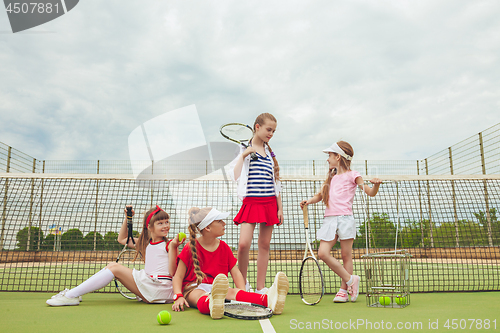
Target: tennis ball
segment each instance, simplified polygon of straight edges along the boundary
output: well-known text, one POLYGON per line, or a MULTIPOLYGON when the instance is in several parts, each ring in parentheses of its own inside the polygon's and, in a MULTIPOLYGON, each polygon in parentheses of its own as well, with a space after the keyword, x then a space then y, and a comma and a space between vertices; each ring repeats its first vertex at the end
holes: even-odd
POLYGON ((157 316, 157 320, 159 324, 164 325, 169 324, 171 320, 171 315, 168 311, 164 310, 162 311, 160 311, 157 316))
POLYGON ((178 239, 180 243, 182 241, 186 238, 186 234, 184 232, 180 232, 178 235, 178 239))
POLYGON ((395 302, 399 305, 405 305, 406 303, 406 297, 399 295, 395 298, 395 302))
POLYGON ((379 297, 379 303, 382 305, 386 306, 390 304, 391 302, 391 301, 390 297, 386 296, 383 296, 379 297))

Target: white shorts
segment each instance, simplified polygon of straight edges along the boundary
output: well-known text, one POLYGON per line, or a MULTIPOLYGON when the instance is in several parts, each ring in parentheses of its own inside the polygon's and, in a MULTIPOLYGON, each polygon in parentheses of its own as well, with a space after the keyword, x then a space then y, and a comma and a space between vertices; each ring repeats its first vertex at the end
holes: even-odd
MULTIPOLYGON (((212 284, 202 283, 196 287, 195 290, 197 289, 205 291, 207 293, 211 293, 212 288, 212 284)), ((194 283, 190 285, 192 286, 196 286, 196 283, 194 283)))
POLYGON ((149 303, 174 303, 173 298, 174 294, 173 290, 172 281, 167 279, 160 279, 154 278, 149 275, 143 270, 137 271, 139 270, 133 269, 133 277, 136 284, 140 292, 149 303))
POLYGON ((342 215, 340 216, 325 216, 322 227, 317 231, 317 235, 316 237, 318 240, 331 241, 335 239, 337 234, 340 240, 352 239, 356 239, 356 226, 355 221, 353 215, 342 215))

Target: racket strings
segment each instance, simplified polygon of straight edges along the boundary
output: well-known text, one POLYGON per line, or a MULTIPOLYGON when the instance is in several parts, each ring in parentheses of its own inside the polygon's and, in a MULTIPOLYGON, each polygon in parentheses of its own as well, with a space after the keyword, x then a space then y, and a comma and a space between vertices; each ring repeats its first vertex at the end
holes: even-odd
POLYGON ((235 303, 233 304, 226 304, 224 309, 225 315, 238 318, 255 318, 253 319, 262 318, 266 318, 271 317, 272 313, 270 309, 250 303, 246 304, 235 303))
POLYGON ((252 130, 249 128, 245 126, 239 125, 228 125, 221 128, 221 133, 233 139, 240 141, 246 141, 252 138, 253 134, 252 130))
POLYGON ((321 298, 323 294, 323 278, 318 265, 316 261, 312 258, 308 258, 303 264, 301 272, 300 281, 301 293, 302 299, 306 302, 310 304, 314 304, 318 302, 321 298))

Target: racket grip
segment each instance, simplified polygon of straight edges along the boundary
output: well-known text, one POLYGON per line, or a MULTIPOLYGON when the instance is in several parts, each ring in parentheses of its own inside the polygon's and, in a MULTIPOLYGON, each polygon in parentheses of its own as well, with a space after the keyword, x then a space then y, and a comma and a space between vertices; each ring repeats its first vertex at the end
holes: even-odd
POLYGON ((257 160, 258 158, 256 154, 255 153, 251 153, 251 156, 252 160, 257 160))
POLYGON ((304 223, 306 230, 308 227, 308 210, 307 205, 304 205, 303 209, 303 213, 304 223))
POLYGON ((126 207, 127 213, 126 212, 127 218, 127 223, 131 224, 132 222, 132 207, 126 207))

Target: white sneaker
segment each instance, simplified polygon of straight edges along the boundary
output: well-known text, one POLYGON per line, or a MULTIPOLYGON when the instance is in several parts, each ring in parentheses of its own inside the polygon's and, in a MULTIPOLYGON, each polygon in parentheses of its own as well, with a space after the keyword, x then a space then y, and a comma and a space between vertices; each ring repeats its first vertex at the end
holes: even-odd
POLYGON ((228 279, 224 274, 218 274, 215 278, 212 285, 212 289, 209 298, 209 302, 210 316, 214 319, 221 319, 224 314, 224 305, 229 286, 228 279))
POLYGON ((254 292, 253 288, 252 287, 248 281, 248 280, 246 281, 245 290, 247 292, 254 292))
POLYGON ((47 300, 46 303, 47 304, 51 306, 66 306, 79 305, 80 302, 79 297, 70 298, 65 296, 65 295, 68 290, 69 289, 65 289, 58 294, 51 297, 51 299, 47 300))
MULTIPOLYGON (((70 290, 66 288, 67 289, 65 289, 58 294, 56 295, 54 295, 50 298, 54 298, 57 297, 61 294, 65 295, 66 292, 70 290)), ((82 302, 82 296, 79 296, 79 301, 82 302)))
POLYGON ((269 290, 267 295, 268 299, 268 307, 272 310, 273 314, 281 314, 283 311, 286 298, 289 288, 289 282, 287 276, 282 272, 278 272, 276 276, 273 284, 269 290))
POLYGON ((265 287, 260 290, 256 290, 255 293, 260 294, 268 294, 269 290, 269 289, 265 287))

